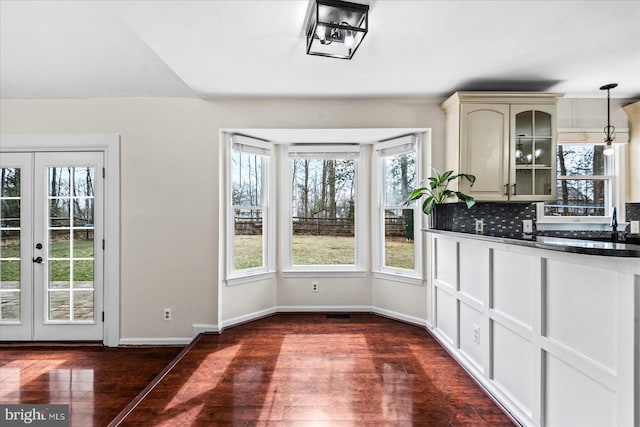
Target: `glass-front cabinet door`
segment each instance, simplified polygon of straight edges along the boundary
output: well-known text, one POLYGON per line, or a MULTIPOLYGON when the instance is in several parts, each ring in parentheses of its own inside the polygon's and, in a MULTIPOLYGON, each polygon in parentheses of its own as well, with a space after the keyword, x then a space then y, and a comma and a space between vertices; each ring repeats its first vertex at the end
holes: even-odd
POLYGON ((511 172, 509 194, 510 200, 527 200, 531 201, 554 200, 556 191, 555 180, 555 140, 556 136, 555 121, 555 106, 516 106, 511 107, 511 143, 510 150, 511 172))

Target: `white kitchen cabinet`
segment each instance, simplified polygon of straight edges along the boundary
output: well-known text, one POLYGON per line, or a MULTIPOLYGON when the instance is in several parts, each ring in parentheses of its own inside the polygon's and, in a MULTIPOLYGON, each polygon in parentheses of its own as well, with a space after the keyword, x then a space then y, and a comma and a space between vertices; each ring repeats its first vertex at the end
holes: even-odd
POLYGON ((510 240, 462 233, 436 231, 430 232, 431 280, 430 332, 524 427, 640 426, 640 355, 638 348, 640 341, 640 258, 592 255, 545 249, 510 240))
POLYGON ((476 175, 476 182, 471 189, 466 181, 460 182, 460 190, 480 201, 534 201, 555 200, 556 194, 556 152, 556 103, 561 94, 548 93, 474 92, 457 92, 441 105, 446 115, 446 169, 476 175))

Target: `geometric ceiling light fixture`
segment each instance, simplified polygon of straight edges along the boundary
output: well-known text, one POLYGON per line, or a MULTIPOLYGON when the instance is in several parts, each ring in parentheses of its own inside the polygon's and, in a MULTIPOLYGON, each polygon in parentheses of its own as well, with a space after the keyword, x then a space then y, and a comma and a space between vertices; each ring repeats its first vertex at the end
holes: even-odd
POLYGON ((613 154, 614 150, 612 146, 612 143, 615 138, 614 131, 615 133, 615 127, 610 125, 610 90, 618 86, 616 83, 612 83, 600 87, 600 90, 607 90, 607 126, 604 127, 605 137, 604 142, 607 144, 602 154, 609 156, 613 154))
POLYGON ((338 0, 315 0, 306 33, 307 39, 306 48, 307 54, 344 59, 351 59, 368 31, 368 18, 369 6, 361 4, 338 0))

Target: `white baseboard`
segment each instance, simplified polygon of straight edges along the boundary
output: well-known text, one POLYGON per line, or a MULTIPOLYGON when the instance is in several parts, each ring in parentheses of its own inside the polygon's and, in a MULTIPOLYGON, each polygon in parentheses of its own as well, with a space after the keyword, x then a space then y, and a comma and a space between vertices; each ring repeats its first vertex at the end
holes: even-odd
POLYGON ((120 346, 147 345, 188 345, 198 334, 210 332, 217 333, 222 332, 225 328, 255 320, 274 314, 281 313, 313 313, 336 312, 359 312, 372 313, 408 323, 414 324, 423 327, 428 325, 427 320, 393 311, 371 306, 306 306, 277 306, 235 317, 227 320, 223 320, 220 325, 208 324, 192 324, 192 337, 145 338, 121 338, 119 342, 120 346))
POLYGON ((304 312, 308 312, 312 313, 315 312, 372 312, 373 310, 371 306, 311 306, 305 305, 303 306, 280 306, 276 307, 276 311, 280 313, 304 312))
POLYGON ((152 345, 156 346, 161 345, 186 345, 190 343, 194 339, 190 337, 166 337, 164 338, 122 338, 118 341, 120 346, 147 345, 151 346, 152 345))
POLYGON ((221 331, 225 328, 257 319, 277 313, 276 307, 272 307, 267 309, 261 310, 222 321, 220 326, 219 331, 221 331))
POLYGON ((377 307, 371 307, 371 312, 379 315, 408 323, 414 324, 421 327, 427 327, 428 323, 426 319, 419 318, 390 310, 384 309, 377 307))
POLYGON ((240 316, 230 319, 222 321, 222 326, 218 329, 216 325, 194 325, 194 334, 196 331, 196 326, 206 326, 211 328, 204 330, 199 330, 199 332, 221 332, 224 328, 251 321, 270 315, 278 313, 314 313, 337 312, 351 312, 356 313, 361 312, 377 314, 397 320, 417 325, 423 327, 427 325, 426 319, 424 319, 377 307, 369 306, 311 306, 305 305, 303 306, 278 306, 240 316))
POLYGON ((194 338, 201 333, 219 333, 220 329, 218 325, 208 324, 193 324, 192 327, 192 337, 194 338))

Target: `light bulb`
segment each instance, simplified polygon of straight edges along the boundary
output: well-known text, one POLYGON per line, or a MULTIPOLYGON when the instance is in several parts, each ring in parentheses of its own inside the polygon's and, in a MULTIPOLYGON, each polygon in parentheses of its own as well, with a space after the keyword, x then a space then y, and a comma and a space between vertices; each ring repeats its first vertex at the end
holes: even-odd
POLYGON ((316 34, 321 43, 324 44, 326 41, 326 27, 323 25, 318 25, 316 28, 316 34))
POLYGON ((355 44, 355 39, 353 36, 352 32, 347 30, 346 33, 344 41, 345 48, 346 47, 350 52, 351 50, 355 44))
POLYGON ((603 154, 607 156, 610 156, 614 154, 614 150, 611 144, 609 143, 603 151, 603 154))

